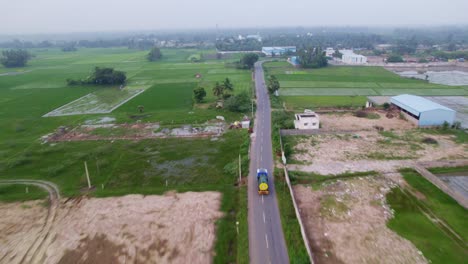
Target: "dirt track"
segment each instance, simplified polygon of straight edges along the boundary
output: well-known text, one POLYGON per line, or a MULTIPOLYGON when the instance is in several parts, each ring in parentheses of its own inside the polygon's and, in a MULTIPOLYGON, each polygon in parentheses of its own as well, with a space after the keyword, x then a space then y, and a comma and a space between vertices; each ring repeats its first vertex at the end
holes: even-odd
MULTIPOLYGON (((34 237, 29 237, 21 242, 27 247, 19 247, 23 250, 21 253, 13 251, 13 250, 1 252, 0 259, 1 262, 7 261, 9 263, 36 263, 40 262, 45 249, 51 241, 49 234, 57 215, 60 198, 59 189, 55 184, 47 181, 37 180, 4 180, 0 181, 0 184, 15 184, 34 185, 44 189, 49 193, 49 204, 46 215, 45 221, 43 222, 42 226, 37 232, 34 237)), ((32 217, 36 217, 34 214, 32 217)))

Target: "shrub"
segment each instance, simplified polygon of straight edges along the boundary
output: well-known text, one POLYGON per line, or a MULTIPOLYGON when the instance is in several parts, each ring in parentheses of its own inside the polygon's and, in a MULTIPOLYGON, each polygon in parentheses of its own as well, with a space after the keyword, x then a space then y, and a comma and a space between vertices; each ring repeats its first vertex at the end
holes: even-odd
POLYGON ((437 140, 436 140, 433 138, 427 137, 423 139, 422 142, 428 144, 438 144, 437 140))
POLYGON ((453 123, 452 128, 454 129, 458 129, 456 130, 461 129, 461 122, 459 121, 457 121, 453 123))
POLYGON ((356 117, 364 118, 368 116, 368 113, 364 111, 360 110, 361 111, 357 111, 355 114, 356 117))
POLYGON ((450 125, 447 121, 443 121, 445 122, 443 123, 441 128, 443 129, 441 130, 448 130, 450 126, 450 125))
POLYGON ((387 102, 386 101, 383 105, 383 109, 388 110, 390 108, 390 104, 387 102))

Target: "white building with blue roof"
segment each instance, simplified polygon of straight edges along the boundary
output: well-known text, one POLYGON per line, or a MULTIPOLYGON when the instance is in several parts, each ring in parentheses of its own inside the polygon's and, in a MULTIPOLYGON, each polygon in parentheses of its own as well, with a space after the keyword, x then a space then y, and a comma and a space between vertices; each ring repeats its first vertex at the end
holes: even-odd
POLYGON ((397 107, 407 116, 409 120, 415 122, 418 126, 422 127, 429 126, 439 126, 446 122, 452 125, 455 119, 456 111, 427 99, 419 96, 412 95, 406 94, 395 96, 390 99, 392 105, 397 107))

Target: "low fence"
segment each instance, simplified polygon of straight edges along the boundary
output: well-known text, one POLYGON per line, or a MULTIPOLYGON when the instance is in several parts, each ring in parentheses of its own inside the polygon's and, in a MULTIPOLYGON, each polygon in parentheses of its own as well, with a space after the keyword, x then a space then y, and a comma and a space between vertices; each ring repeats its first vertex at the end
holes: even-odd
POLYGON ((280 141, 282 156, 282 160, 284 165, 283 167, 285 175, 285 177, 290 193, 295 211, 298 222, 299 222, 301 234, 307 251, 309 256, 310 262, 310 263, 314 264, 313 255, 305 230, 300 213, 300 212, 295 199, 294 191, 293 191, 289 176, 287 169, 286 160, 284 153, 282 141, 280 135, 280 141))
POLYGON ((316 135, 337 134, 350 134, 358 132, 363 130, 333 130, 313 129, 300 129, 302 130, 296 129, 281 129, 280 131, 280 135, 283 136, 305 135, 316 135))

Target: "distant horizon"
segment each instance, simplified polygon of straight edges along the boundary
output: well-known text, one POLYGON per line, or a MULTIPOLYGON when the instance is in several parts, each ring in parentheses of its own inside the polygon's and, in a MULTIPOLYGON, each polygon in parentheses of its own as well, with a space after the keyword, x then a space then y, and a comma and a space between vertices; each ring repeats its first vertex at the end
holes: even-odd
POLYGON ((463 23, 461 24, 426 24, 390 25, 392 24, 384 25, 336 25, 311 25, 307 26, 303 25, 291 26, 265 26, 225 27, 221 26, 192 28, 183 27, 177 28, 144 29, 132 29, 118 30, 118 29, 78 31, 67 31, 45 32, 35 32, 13 33, 4 33, 0 32, 1 37, 35 36, 54 35, 69 35, 92 34, 97 34, 101 33, 106 34, 133 34, 144 33, 148 34, 153 33, 191 33, 196 31, 205 32, 210 32, 219 30, 236 31, 234 30, 243 31, 251 30, 253 35, 255 30, 279 30, 283 29, 292 30, 301 28, 305 30, 310 29, 344 29, 348 28, 353 29, 368 29, 372 30, 383 29, 387 30, 398 29, 430 29, 468 27, 468 23, 463 23))

